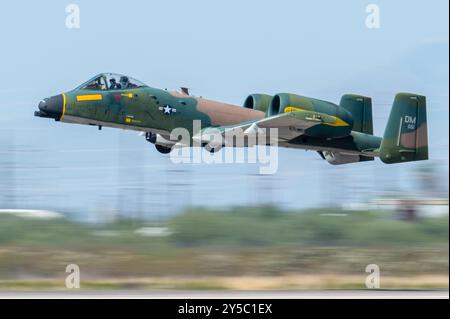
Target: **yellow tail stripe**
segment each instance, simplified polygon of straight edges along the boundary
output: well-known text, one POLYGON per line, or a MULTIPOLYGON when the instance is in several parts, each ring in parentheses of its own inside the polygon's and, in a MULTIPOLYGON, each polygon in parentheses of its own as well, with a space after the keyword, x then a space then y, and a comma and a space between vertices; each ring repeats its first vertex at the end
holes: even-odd
POLYGON ((336 126, 334 127, 343 126, 349 126, 349 124, 341 119, 337 117, 333 117, 335 121, 334 123, 323 123, 330 126, 336 126))
POLYGON ((286 113, 295 111, 304 110, 303 108, 288 106, 286 108, 285 106, 284 112, 286 113))
POLYGON ((102 100, 102 95, 100 94, 91 94, 89 95, 80 95, 76 96, 76 100, 79 101, 95 101, 102 100))
MULTIPOLYGON (((330 118, 335 121, 333 122, 328 122, 324 121, 323 124, 325 125, 337 127, 344 126, 349 126, 349 124, 343 120, 337 117, 324 114, 329 118, 330 118)), ((290 106, 286 106, 284 109, 284 113, 286 113, 298 111, 304 111, 305 109, 297 107, 290 106)))

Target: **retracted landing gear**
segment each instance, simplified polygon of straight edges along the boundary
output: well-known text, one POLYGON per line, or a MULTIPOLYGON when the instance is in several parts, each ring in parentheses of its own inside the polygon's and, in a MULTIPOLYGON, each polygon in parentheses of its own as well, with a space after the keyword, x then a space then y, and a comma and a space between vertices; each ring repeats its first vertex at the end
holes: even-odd
POLYGON ((167 154, 171 152, 172 150, 172 148, 163 146, 158 144, 155 144, 155 147, 157 151, 163 154, 167 154))
POLYGON ((145 139, 149 142, 153 144, 155 144, 157 136, 157 135, 150 132, 146 132, 145 135, 145 139))
POLYGON ((152 132, 147 132, 145 135, 146 140, 151 143, 154 144, 156 149, 159 153, 166 154, 170 153, 172 149, 172 147, 162 146, 164 145, 158 144, 157 143, 157 134, 151 133, 152 132))

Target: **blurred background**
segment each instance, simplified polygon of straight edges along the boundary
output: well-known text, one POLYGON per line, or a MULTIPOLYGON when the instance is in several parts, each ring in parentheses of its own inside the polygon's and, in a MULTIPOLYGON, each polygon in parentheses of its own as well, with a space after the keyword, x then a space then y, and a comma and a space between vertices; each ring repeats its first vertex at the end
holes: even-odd
POLYGON ((380 29, 366 28, 366 1, 339 3, 322 0, 308 3, 295 1, 215 1, 180 1, 111 3, 107 1, 74 1, 80 8, 80 29, 67 29, 65 24, 67 3, 58 0, 43 3, 7 2, 0 12, 0 32, 4 44, 0 53, 1 76, 0 131, 0 289, 64 289, 65 266, 73 262, 81 267, 82 288, 102 289, 129 288, 213 289, 363 288, 368 263, 381 266, 381 288, 448 288, 448 191, 449 187, 448 130, 449 111, 448 98, 448 1, 375 1, 380 9, 380 29), (134 132, 64 124, 32 117, 40 99, 70 90, 99 72, 122 72, 153 87, 174 89, 187 85, 193 94, 241 105, 248 94, 290 92, 337 102, 344 93, 356 93, 373 97, 375 135, 382 136, 394 96, 399 91, 414 92, 427 96, 430 161, 387 166, 378 160, 332 167, 314 152, 280 149, 277 174, 260 176, 257 164, 174 164, 134 132))

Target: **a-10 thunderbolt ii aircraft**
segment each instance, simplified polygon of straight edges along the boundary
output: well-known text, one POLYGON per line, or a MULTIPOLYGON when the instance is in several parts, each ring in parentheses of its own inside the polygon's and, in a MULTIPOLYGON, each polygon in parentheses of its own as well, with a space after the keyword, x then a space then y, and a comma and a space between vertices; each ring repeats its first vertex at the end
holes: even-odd
MULTIPOLYGON (((147 140, 155 144, 157 151, 168 154, 179 141, 170 140, 170 132, 176 128, 184 128, 189 131, 191 138, 186 147, 194 145, 192 141, 199 141, 201 146, 208 146, 211 141, 202 133, 205 129, 215 128, 224 135, 229 130, 240 128, 248 135, 257 134, 261 129, 278 128, 278 133, 276 137, 279 146, 317 151, 323 159, 332 164, 342 164, 373 160, 377 156, 386 164, 424 160, 428 159, 428 145, 425 97, 417 94, 401 93, 396 95, 383 137, 373 136, 372 109, 371 98, 352 94, 343 95, 338 105, 330 102, 288 93, 280 93, 273 96, 262 94, 251 94, 245 100, 243 107, 210 100, 200 97, 190 96, 187 89, 182 88, 180 92, 163 90, 150 87, 130 77, 109 73, 98 75, 71 91, 47 98, 40 102, 35 116, 54 119, 62 122, 83 124, 126 129, 143 132, 147 140), (192 124, 194 120, 200 120, 201 124, 196 130, 192 124)), ((217 146, 207 150, 212 151, 217 150, 217 146)))

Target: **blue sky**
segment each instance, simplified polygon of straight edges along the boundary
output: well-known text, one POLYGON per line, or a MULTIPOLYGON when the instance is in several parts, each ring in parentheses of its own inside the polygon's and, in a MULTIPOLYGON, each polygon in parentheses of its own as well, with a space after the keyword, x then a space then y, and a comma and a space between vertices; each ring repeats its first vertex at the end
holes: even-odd
POLYGON ((0 184, 15 200, 0 199, 0 206, 52 208, 70 211, 95 211, 121 209, 139 210, 147 214, 165 214, 190 205, 250 205, 266 202, 293 207, 302 207, 350 200, 335 194, 341 188, 367 183, 366 190, 358 193, 361 198, 396 187, 409 188, 413 182, 406 175, 419 164, 407 164, 400 167, 383 166, 379 161, 342 167, 333 167, 322 161, 312 152, 286 150, 280 151, 280 171, 274 176, 257 177, 255 165, 216 166, 196 165, 175 166, 135 133, 106 129, 100 132, 91 127, 64 125, 36 118, 32 114, 41 98, 72 89, 95 74, 108 71, 127 74, 155 87, 165 88, 190 87, 193 94, 241 105, 248 94, 256 92, 268 93, 291 92, 338 102, 343 93, 359 93, 373 97, 376 134, 382 135, 395 91, 412 91, 427 95, 432 161, 448 172, 448 1, 321 1, 156 1, 50 1, 32 2, 18 1, 3 3, 0 13, 0 31, 2 39, 0 89, 1 94, 0 143, 3 147, 3 161, 15 163, 14 169, 3 166, 7 176, 0 184), (70 2, 80 6, 81 29, 67 29, 65 8, 70 2), (365 6, 370 3, 379 4, 381 29, 367 29, 365 6), (13 191, 8 186, 14 180, 13 191))

